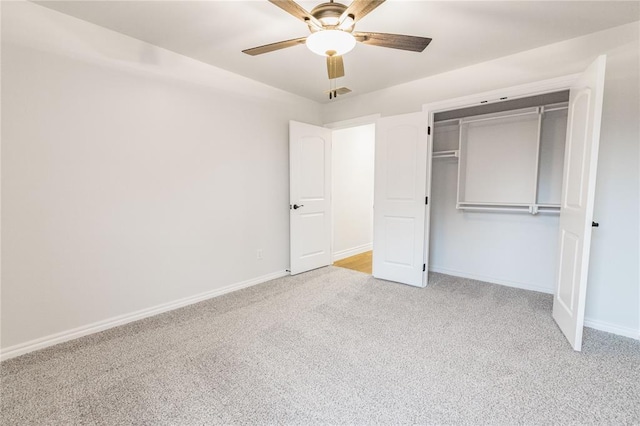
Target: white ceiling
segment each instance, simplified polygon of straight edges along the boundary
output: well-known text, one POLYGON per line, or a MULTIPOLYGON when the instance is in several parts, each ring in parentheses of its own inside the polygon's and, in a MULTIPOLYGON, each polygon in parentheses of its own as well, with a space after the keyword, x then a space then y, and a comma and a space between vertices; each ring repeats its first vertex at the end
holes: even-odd
MULTIPOLYGON (((531 1, 414 1, 388 0, 356 25, 358 31, 386 32, 431 37, 433 41, 422 54, 360 44, 344 57, 346 76, 338 80, 338 85, 350 87, 357 95, 402 83, 635 21, 640 20, 640 1, 531 1)), ((321 102, 329 101, 322 92, 328 89, 325 58, 315 55, 302 45, 254 57, 241 53, 243 49, 308 35, 307 25, 265 0, 243 1, 73 1, 38 1, 42 5, 290 92, 321 102)), ((310 10, 320 2, 300 1, 302 6, 310 10)))

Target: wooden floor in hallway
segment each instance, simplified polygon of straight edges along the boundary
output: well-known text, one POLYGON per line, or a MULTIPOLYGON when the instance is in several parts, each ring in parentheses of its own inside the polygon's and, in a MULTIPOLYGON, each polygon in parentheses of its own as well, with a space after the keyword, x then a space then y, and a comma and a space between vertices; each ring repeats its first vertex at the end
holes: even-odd
POLYGON ((354 270, 368 274, 372 274, 372 251, 369 251, 356 255, 334 262, 333 266, 336 266, 354 270))

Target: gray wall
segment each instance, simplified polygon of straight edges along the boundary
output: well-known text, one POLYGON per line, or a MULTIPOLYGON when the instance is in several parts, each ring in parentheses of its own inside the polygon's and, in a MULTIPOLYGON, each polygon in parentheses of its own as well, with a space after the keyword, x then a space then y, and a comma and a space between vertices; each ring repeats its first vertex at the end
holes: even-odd
POLYGON ((2 10, 2 349, 6 348, 242 282, 285 272, 289 265, 288 160, 288 120, 320 122, 319 107, 314 103, 27 2, 4 2, 2 10), (264 259, 257 260, 257 249, 263 249, 264 259))

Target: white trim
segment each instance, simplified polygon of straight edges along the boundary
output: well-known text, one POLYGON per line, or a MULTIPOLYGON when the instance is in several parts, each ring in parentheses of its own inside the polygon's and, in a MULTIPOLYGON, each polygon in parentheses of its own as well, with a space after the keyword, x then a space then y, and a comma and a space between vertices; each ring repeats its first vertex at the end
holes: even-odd
POLYGON ((533 284, 507 280, 494 277, 468 273, 451 269, 434 266, 429 266, 429 271, 454 276, 482 281, 489 283, 498 284, 510 287, 533 291, 549 294, 553 294, 554 290, 547 287, 533 284))
POLYGON ((640 340, 640 330, 626 327, 623 327, 602 321, 588 318, 585 318, 584 322, 584 326, 594 329, 630 338, 637 340, 640 340))
MULTIPOLYGON (((422 110, 427 111, 432 115, 433 113, 478 105, 485 100, 489 103, 501 102, 500 98, 508 98, 505 100, 511 100, 519 98, 533 96, 563 90, 569 90, 572 84, 576 81, 580 74, 573 74, 565 76, 509 87, 441 101, 423 104, 422 110)), ((433 124, 432 117, 429 117, 429 122, 433 124)))
POLYGON ((377 119, 381 117, 381 114, 373 114, 371 115, 363 116, 361 117, 324 124, 324 127, 334 130, 362 126, 362 125, 375 124, 377 119))
POLYGON ((36 339, 0 350, 0 360, 4 360, 19 356, 24 354, 95 333, 166 312, 252 286, 290 275, 285 271, 279 271, 202 293, 126 314, 114 317, 76 328, 36 339))
POLYGON ((333 262, 347 258, 356 255, 369 251, 373 250, 373 243, 368 243, 363 245, 348 249, 339 251, 338 252, 334 252, 332 256, 333 262))

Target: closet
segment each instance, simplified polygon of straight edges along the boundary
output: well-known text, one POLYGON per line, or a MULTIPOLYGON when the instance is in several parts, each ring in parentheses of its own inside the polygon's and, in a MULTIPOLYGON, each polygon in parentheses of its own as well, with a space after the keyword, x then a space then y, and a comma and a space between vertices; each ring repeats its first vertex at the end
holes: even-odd
POLYGON ((549 293, 553 293, 558 253, 558 230, 569 91, 553 93, 436 113, 433 133, 429 264, 432 271, 476 279, 549 293))

